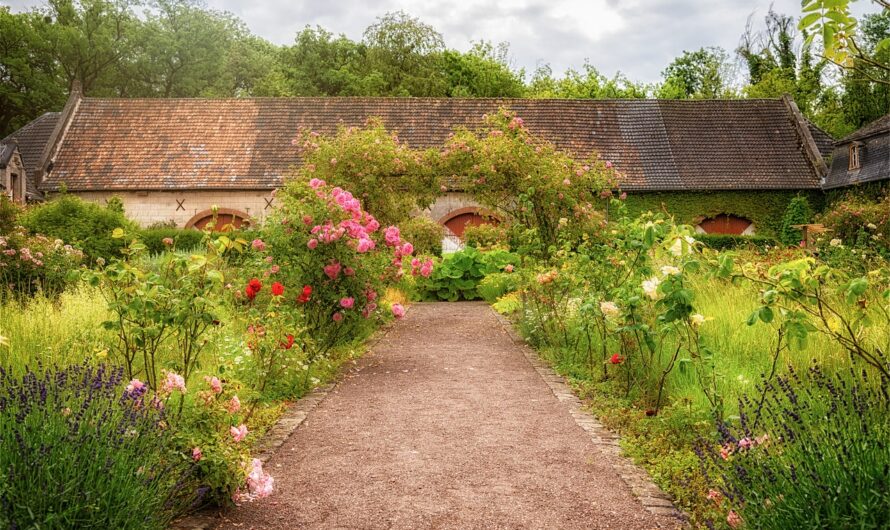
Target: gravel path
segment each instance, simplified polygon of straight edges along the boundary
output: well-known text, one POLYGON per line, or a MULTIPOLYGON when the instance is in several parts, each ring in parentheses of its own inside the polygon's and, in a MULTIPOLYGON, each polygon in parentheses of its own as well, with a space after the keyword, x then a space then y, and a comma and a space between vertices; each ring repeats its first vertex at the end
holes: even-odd
POLYGON ((648 513, 617 474, 609 457, 602 455, 518 349, 484 303, 438 303, 416 305, 360 363, 361 370, 350 373, 280 448, 266 466, 276 480, 276 491, 272 496, 225 513, 219 528, 365 528, 372 529, 461 528, 645 529, 678 527, 677 520, 648 513))

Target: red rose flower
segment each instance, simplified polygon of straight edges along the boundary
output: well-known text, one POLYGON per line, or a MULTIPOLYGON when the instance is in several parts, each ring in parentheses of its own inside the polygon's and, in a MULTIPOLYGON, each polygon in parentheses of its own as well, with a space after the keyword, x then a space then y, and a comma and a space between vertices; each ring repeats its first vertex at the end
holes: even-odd
POLYGON ((625 360, 622 356, 617 353, 616 353, 611 356, 609 362, 614 365, 620 364, 625 360))
POLYGON ((284 291, 284 286, 279 282, 274 282, 271 287, 271 291, 274 296, 279 296, 283 295, 284 291))
POLYGON ((257 293, 258 292, 254 291, 249 284, 245 289, 245 295, 246 295, 248 299, 252 301, 255 297, 257 293))
POLYGON ((294 337, 291 333, 287 335, 287 339, 285 342, 281 342, 280 344, 280 348, 288 350, 292 348, 294 344, 294 337))
POLYGON ((256 278, 252 278, 248 283, 248 287, 252 290, 258 293, 262 288, 262 283, 256 278))
POLYGON ((298 296, 297 301, 301 303, 305 303, 310 300, 312 291, 312 287, 308 285, 305 285, 302 290, 301 294, 298 296))

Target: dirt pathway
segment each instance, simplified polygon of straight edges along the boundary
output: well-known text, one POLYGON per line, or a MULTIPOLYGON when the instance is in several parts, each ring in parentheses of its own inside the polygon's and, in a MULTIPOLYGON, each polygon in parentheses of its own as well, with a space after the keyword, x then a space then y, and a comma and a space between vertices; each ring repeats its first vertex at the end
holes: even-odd
POLYGON ((360 363, 363 368, 345 379, 309 416, 266 465, 276 480, 276 494, 225 514, 221 528, 462 528, 573 528, 638 529, 678 527, 677 520, 648 513, 617 474, 610 460, 591 441, 504 331, 489 308, 481 303, 417 304, 360 363))

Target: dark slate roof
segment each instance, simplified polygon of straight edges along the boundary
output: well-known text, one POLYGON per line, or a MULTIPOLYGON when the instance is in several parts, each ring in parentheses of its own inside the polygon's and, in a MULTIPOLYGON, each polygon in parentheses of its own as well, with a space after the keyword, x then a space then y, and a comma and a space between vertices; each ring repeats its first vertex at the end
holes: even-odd
POLYGON ((838 143, 847 143, 890 131, 890 113, 864 126, 838 141, 838 143))
POLYGON ((361 126, 370 117, 379 117, 411 147, 440 146, 456 126, 478 127, 483 116, 505 106, 518 113, 532 132, 577 155, 587 157, 594 151, 612 162, 624 176, 622 188, 641 191, 674 190, 797 189, 819 188, 819 177, 803 151, 801 136, 790 110, 782 100, 582 100, 357 98, 180 99, 82 99, 43 186, 55 190, 63 181, 70 190, 183 189, 269 189, 278 187, 301 161, 298 149, 291 144, 301 126, 325 134, 333 134, 339 124, 361 126))
POLYGON ((60 115, 58 112, 49 112, 33 120, 23 127, 3 139, 0 143, 10 143, 13 139, 18 145, 18 150, 25 168, 26 176, 26 193, 29 198, 37 198, 41 195, 36 186, 35 177, 42 162, 43 151, 52 134, 60 115))
POLYGON ((0 169, 5 169, 12 157, 16 150, 16 146, 15 142, 8 142, 10 143, 0 144, 0 169))
POLYGON ((807 120, 807 127, 822 157, 826 159, 832 155, 835 144, 835 139, 829 134, 814 124, 807 120))
POLYGON ((867 183, 890 179, 890 132, 886 131, 884 133, 874 132, 865 136, 860 136, 853 140, 844 139, 838 142, 832 157, 832 165, 823 185, 824 189, 830 189, 867 183), (852 170, 849 169, 849 148, 852 141, 859 142, 859 150, 860 168, 852 170))

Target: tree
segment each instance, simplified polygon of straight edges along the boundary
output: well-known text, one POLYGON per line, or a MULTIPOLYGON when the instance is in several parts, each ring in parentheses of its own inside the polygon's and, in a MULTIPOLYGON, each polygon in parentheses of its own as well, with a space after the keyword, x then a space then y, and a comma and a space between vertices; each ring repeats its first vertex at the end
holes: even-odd
POLYGON ((514 71, 510 68, 508 57, 508 44, 502 43, 495 48, 491 43, 481 41, 474 44, 469 52, 463 53, 453 50, 444 51, 441 58, 443 71, 447 81, 446 95, 450 97, 521 97, 525 91, 523 80, 524 74, 522 70, 514 71))
POLYGON ((321 27, 312 28, 308 26, 296 34, 294 45, 284 48, 280 54, 284 77, 289 93, 302 96, 376 95, 376 91, 365 92, 369 87, 361 82, 361 73, 362 65, 365 61, 366 47, 354 42, 343 35, 335 36, 321 27))
POLYGON ((386 13, 364 31, 363 45, 367 46, 366 67, 368 76, 378 76, 383 82, 382 91, 384 95, 401 96, 442 96, 445 92, 446 82, 441 65, 441 52, 445 50, 443 36, 432 27, 402 11, 386 13))
POLYGON ((682 55, 669 64, 662 73, 665 82, 657 91, 659 98, 670 99, 699 98, 716 98, 726 95, 727 91, 726 80, 728 67, 727 54, 721 47, 707 47, 692 52, 684 51, 682 55))
MULTIPOLYGON (((860 127, 886 114, 890 108, 890 70, 885 70, 866 64, 861 64, 861 59, 853 58, 853 68, 846 69, 842 81, 844 88, 843 100, 846 119, 856 128, 860 127)), ((890 37, 890 10, 886 10, 882 13, 866 15, 858 27, 859 48, 876 62, 890 65, 890 47, 879 48, 880 44, 890 37)))
POLYGON ((611 78, 607 78, 586 61, 581 72, 570 68, 561 79, 553 79, 551 68, 547 65, 540 67, 535 71, 528 89, 529 95, 536 98, 594 99, 635 99, 647 97, 647 88, 642 85, 635 84, 620 73, 611 78))
MULTIPOLYGON (((802 0, 803 16, 799 23, 799 29, 808 31, 807 42, 812 42, 818 38, 822 44, 824 57, 843 68, 855 71, 863 77, 873 82, 890 85, 890 57, 881 54, 890 50, 890 35, 885 35, 870 46, 863 44, 862 33, 857 32, 857 21, 850 12, 850 3, 856 0, 802 0)), ((874 4, 881 7, 885 16, 890 12, 890 0, 872 0, 874 4)))
POLYGON ((40 15, 33 13, 12 14, 8 7, 0 7, 0 138, 23 126, 32 119, 47 111, 58 110, 64 103, 67 93, 58 74, 50 45, 35 29, 40 15))

